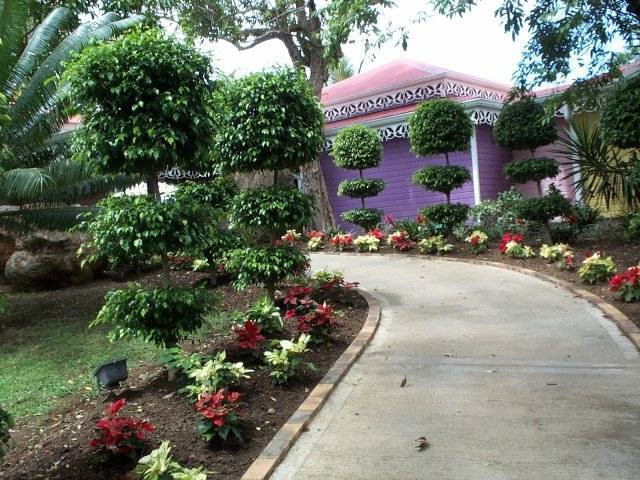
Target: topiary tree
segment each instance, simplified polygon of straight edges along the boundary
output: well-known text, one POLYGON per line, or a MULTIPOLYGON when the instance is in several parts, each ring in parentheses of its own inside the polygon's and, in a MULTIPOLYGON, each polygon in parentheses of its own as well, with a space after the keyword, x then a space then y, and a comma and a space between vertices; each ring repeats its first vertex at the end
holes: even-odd
POLYGON ((636 148, 640 147, 640 124, 637 119, 640 118, 640 77, 636 76, 630 79, 621 80, 611 91, 606 97, 602 112, 600 121, 604 138, 610 144, 619 148, 636 148))
POLYGON ((237 276, 236 286, 241 289, 252 283, 263 284, 273 300, 276 285, 289 275, 303 271, 308 263, 308 258, 300 250, 277 240, 288 228, 300 228, 311 220, 314 210, 313 198, 293 188, 277 185, 278 170, 285 169, 295 170, 313 160, 323 147, 323 116, 321 108, 304 76, 294 69, 284 68, 278 70, 256 73, 228 83, 222 88, 217 96, 220 105, 216 120, 217 130, 213 141, 215 157, 221 170, 227 172, 273 171, 273 186, 249 189, 235 196, 230 209, 230 222, 233 229, 243 228, 252 231, 252 245, 230 251, 225 257, 226 268, 237 276))
POLYGON ((521 201, 518 208, 520 217, 532 221, 541 223, 545 229, 545 241, 549 244, 553 243, 552 234, 549 221, 556 216, 566 214, 569 203, 553 186, 547 196, 543 196, 542 185, 543 180, 557 176, 558 168, 555 159, 544 157, 535 158, 535 149, 553 142, 558 138, 556 130, 552 122, 547 120, 543 106, 535 101, 531 96, 505 104, 493 128, 493 133, 496 143, 502 147, 514 150, 529 150, 532 158, 512 161, 504 165, 504 174, 513 182, 523 184, 531 181, 536 182, 539 198, 526 198, 521 201))
POLYGON ((469 149, 469 141, 473 131, 473 125, 463 106, 456 102, 446 99, 439 99, 422 103, 416 110, 409 120, 409 137, 412 151, 420 156, 444 155, 446 165, 433 165, 425 167, 415 172, 413 176, 413 182, 427 189, 441 193, 446 196, 447 206, 437 205, 425 208, 421 212, 432 223, 439 226, 444 232, 450 232, 452 228, 466 219, 468 207, 463 204, 451 205, 451 193, 454 189, 459 188, 471 179, 471 174, 467 168, 449 164, 449 153, 469 149))
POLYGON ((376 196, 384 190, 385 185, 382 179, 364 179, 362 170, 379 166, 382 160, 383 149, 379 134, 373 129, 359 125, 354 125, 345 128, 338 133, 334 142, 332 153, 335 165, 341 168, 359 171, 359 179, 353 180, 345 180, 338 185, 338 195, 353 198, 359 198, 361 202, 361 208, 344 212, 342 216, 345 221, 358 225, 365 230, 372 230, 381 222, 382 211, 365 207, 365 198, 376 196))

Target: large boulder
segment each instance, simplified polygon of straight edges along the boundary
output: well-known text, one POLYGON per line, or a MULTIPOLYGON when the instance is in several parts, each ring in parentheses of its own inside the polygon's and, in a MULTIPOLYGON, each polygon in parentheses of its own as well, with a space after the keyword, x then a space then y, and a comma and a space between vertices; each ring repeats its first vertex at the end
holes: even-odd
POLYGON ((75 234, 39 232, 20 239, 16 242, 16 250, 9 258, 5 267, 5 276, 8 283, 18 290, 36 290, 58 288, 87 282, 93 278, 101 266, 97 265, 81 268, 80 261, 76 253, 85 236, 75 234))

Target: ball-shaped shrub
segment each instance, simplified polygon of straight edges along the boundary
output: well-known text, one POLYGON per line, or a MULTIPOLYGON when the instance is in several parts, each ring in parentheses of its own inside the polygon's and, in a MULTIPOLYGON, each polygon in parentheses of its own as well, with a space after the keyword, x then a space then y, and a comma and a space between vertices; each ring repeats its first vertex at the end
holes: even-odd
POLYGON ((360 208, 343 212, 341 216, 345 221, 359 226, 366 230, 372 230, 381 222, 382 214, 381 210, 370 208, 360 208))
POLYGON ((324 119, 321 107, 304 75, 290 67, 267 72, 260 72, 226 83, 216 95, 218 110, 216 118, 216 132, 213 142, 214 155, 223 172, 243 172, 265 170, 295 169, 314 160, 324 145, 323 127, 324 119))
POLYGON ((430 190, 446 194, 448 194, 453 190, 462 186, 471 179, 471 175, 468 169, 460 166, 452 165, 447 165, 439 166, 428 166, 418 170, 412 175, 413 183, 420 185, 430 190))
POLYGON ((357 170, 371 168, 378 166, 382 160, 383 149, 381 139, 377 131, 373 129, 360 125, 352 125, 341 130, 336 137, 333 144, 332 154, 334 158, 335 165, 341 168, 357 170))
POLYGON ((434 228, 439 233, 448 234, 452 232, 454 228, 465 222, 469 214, 470 207, 465 204, 450 204, 444 203, 434 205, 421 209, 421 213, 434 228))
POLYGON ((600 121, 605 140, 612 145, 622 148, 636 148, 640 147, 640 105, 640 77, 637 76, 627 80, 620 81, 606 97, 600 121))
POLYGON ((376 196, 384 190, 385 186, 385 181, 378 179, 357 179, 353 180, 346 180, 341 182, 338 186, 337 192, 339 196, 344 196, 352 198, 367 198, 376 196))
POLYGON ((216 298, 213 293, 202 288, 154 288, 150 289, 134 283, 123 289, 110 292, 106 296, 104 305, 91 325, 107 324, 112 326, 108 336, 112 340, 124 338, 138 338, 152 342, 161 347, 171 345, 202 326, 206 316, 215 305, 216 298))
POLYGON ((504 166, 504 174, 512 181, 521 184, 531 181, 539 182, 545 179, 557 176, 559 170, 556 161, 551 158, 542 157, 511 161, 504 166))
POLYGON ((513 150, 534 150, 539 147, 553 143, 558 137, 553 122, 546 120, 546 115, 543 106, 530 97, 508 103, 504 105, 493 127, 493 135, 497 145, 513 150))
POLYGON ((252 284, 262 284, 268 287, 275 285, 290 275, 302 273, 308 267, 309 259, 304 253, 292 246, 282 245, 277 247, 273 246, 251 247, 230 250, 225 257, 225 269, 237 277, 233 284, 238 288, 243 289, 252 284))
POLYGON ((179 184, 173 195, 174 199, 179 202, 195 202, 208 207, 218 210, 227 210, 233 198, 239 191, 238 185, 232 179, 223 176, 219 176, 210 181, 197 183, 190 181, 179 184))
POLYGON ((69 89, 69 97, 83 120, 73 135, 73 145, 81 158, 96 163, 103 171, 112 172, 155 174, 168 166, 179 165, 189 168, 206 168, 209 161, 209 148, 213 126, 213 104, 212 95, 215 85, 211 78, 210 61, 192 46, 165 35, 157 28, 145 31, 135 31, 118 39, 85 48, 68 67, 65 76, 69 89))
POLYGON ((314 212, 314 198, 294 187, 274 186, 256 188, 243 191, 232 200, 230 211, 230 222, 233 227, 242 226, 242 227, 272 231, 282 234, 289 229, 300 229, 310 221, 314 212))
POLYGON ((461 104, 447 99, 438 99, 425 102, 418 106, 416 110, 409 119, 409 137, 412 151, 420 156, 429 156, 467 150, 469 146, 469 142, 473 129, 472 121, 461 104))
POLYGON ((572 204, 556 189, 552 189, 546 196, 542 197, 527 198, 522 200, 518 206, 518 216, 527 220, 544 223, 557 216, 567 215, 573 212, 572 204))

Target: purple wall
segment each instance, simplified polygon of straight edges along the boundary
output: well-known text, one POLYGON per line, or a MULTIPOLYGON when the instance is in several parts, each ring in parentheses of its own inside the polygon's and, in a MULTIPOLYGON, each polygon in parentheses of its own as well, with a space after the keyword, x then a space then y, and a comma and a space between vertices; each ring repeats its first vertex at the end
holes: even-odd
MULTIPOLYGON (((384 154, 382 163, 379 167, 363 171, 366 178, 380 178, 386 181, 386 189, 376 197, 366 199, 366 208, 378 208, 396 218, 414 218, 417 214, 419 209, 429 205, 446 201, 446 197, 438 193, 425 190, 412 184, 411 179, 412 173, 424 166, 431 164, 445 164, 444 157, 418 158, 410 151, 408 139, 395 139, 384 142, 384 154)), ((340 169, 334 165, 332 157, 325 152, 322 157, 321 162, 327 185, 329 195, 336 218, 341 227, 356 231, 358 228, 341 220, 340 214, 348 209, 359 208, 360 200, 337 196, 337 187, 342 180, 357 178, 359 172, 340 169)), ((451 196, 452 202, 466 203, 470 205, 474 205, 473 184, 469 182, 461 188, 453 191, 451 196)), ((450 163, 463 166, 471 170, 471 156, 469 152, 458 152, 450 155, 450 163)))
POLYGON ((503 173, 503 168, 505 164, 512 160, 512 156, 511 151, 498 146, 494 142, 492 134, 492 128, 487 125, 476 126, 476 133, 478 153, 478 165, 480 184, 480 195, 481 199, 495 199, 499 193, 509 189, 511 185, 503 173))

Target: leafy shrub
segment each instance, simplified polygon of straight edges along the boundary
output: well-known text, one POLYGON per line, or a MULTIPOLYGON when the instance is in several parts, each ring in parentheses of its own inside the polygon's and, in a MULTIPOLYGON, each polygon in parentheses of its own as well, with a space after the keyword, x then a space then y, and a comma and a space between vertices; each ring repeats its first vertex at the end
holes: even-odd
POLYGON ((467 150, 469 146, 469 140, 472 134, 473 124, 463 106, 457 102, 446 99, 437 99, 424 102, 418 106, 409 119, 409 135, 412 151, 420 156, 429 156, 467 150))
POLYGON ((640 78, 634 77, 630 79, 620 80, 605 98, 605 102, 602 110, 600 122, 605 140, 612 145, 621 148, 636 148, 640 146, 640 126, 637 121, 640 116, 640 78))
POLYGON ((518 191, 513 186, 510 190, 500 193, 496 200, 483 200, 477 205, 471 208, 469 215, 473 222, 474 227, 481 229, 487 233, 490 237, 497 237, 503 235, 506 231, 516 232, 521 231, 524 226, 524 222, 520 220, 517 213, 520 201, 525 197, 518 191))
POLYGON ((468 216, 469 210, 469 206, 465 204, 437 204, 422 209, 421 213, 425 216, 436 231, 443 234, 448 234, 457 226, 465 222, 468 216))
POLYGON ((225 266, 228 271, 236 275, 235 286, 242 289, 253 283, 257 283, 269 286, 274 285, 283 280, 288 276, 305 270, 309 261, 306 255, 295 248, 287 245, 276 246, 248 247, 233 250, 227 253, 225 266))
POLYGON ((418 247, 421 253, 426 254, 435 254, 439 255, 450 252, 454 250, 454 246, 445 242, 444 236, 440 235, 436 236, 433 236, 422 240, 418 243, 418 247))
POLYGON ((558 175, 558 166, 555 160, 551 158, 542 157, 519 160, 514 160, 508 163, 504 167, 504 173, 509 179, 516 183, 523 184, 532 181, 539 182, 547 178, 552 178, 558 175))
POLYGON ((479 230, 475 230, 470 233, 470 235, 464 239, 469 245, 470 250, 472 254, 476 255, 487 250, 487 243, 489 238, 487 234, 479 230))
POLYGON ((324 247, 324 243, 321 238, 315 237, 314 238, 310 238, 307 243, 307 247, 309 251, 316 251, 320 250, 324 247))
POLYGON ((436 166, 428 166, 418 170, 412 175, 413 183, 423 186, 427 189, 449 195, 451 191, 462 186, 471 179, 471 175, 468 169, 460 166, 452 165, 436 166))
POLYGON ((376 130, 360 125, 352 125, 341 130, 337 135, 334 141, 331 154, 333 155, 335 165, 341 168, 356 170, 366 169, 376 167, 381 163, 383 150, 380 136, 376 130))
POLYGON ((571 218, 575 223, 576 228, 580 231, 582 231, 586 228, 597 223, 602 219, 602 215, 599 209, 592 207, 586 203, 578 202, 573 207, 573 214, 571 218))
POLYGON ((11 416, 5 410, 0 407, 0 464, 4 456, 6 447, 8 444, 10 438, 10 434, 9 430, 14 426, 13 421, 11 416))
POLYGON ((215 86, 209 59, 197 51, 193 46, 164 35, 160 29, 151 29, 144 31, 135 31, 114 41, 104 42, 86 48, 66 67, 65 80, 69 90, 69 96, 83 120, 73 134, 73 142, 80 158, 97 164, 105 171, 135 174, 142 173, 155 175, 168 166, 178 165, 206 170, 209 162, 208 152, 213 123, 214 104, 211 97, 215 86))
POLYGON ((374 252, 379 250, 380 240, 374 236, 370 235, 362 235, 355 238, 354 243, 360 252, 374 252))
POLYGON ((358 285, 358 283, 346 282, 343 272, 336 270, 321 269, 315 272, 311 277, 315 288, 328 292, 334 290, 349 289, 358 285))
POLYGON ((411 240, 416 242, 433 234, 434 233, 430 225, 421 217, 420 221, 408 220, 408 219, 396 221, 387 216, 387 221, 394 232, 395 231, 404 231, 411 240))
POLYGON ((409 235, 406 231, 397 230, 389 235, 387 240, 389 245, 398 250, 402 252, 410 250, 416 246, 416 242, 412 240, 409 235))
POLYGON ((330 242, 333 248, 338 251, 342 251, 351 248, 353 244, 353 237, 350 233, 348 234, 343 234, 339 233, 330 238, 330 242))
POLYGON ((106 406, 106 416, 100 419, 96 424, 96 437, 92 439, 90 443, 91 447, 104 451, 110 454, 114 454, 126 456, 132 456, 141 451, 145 444, 144 441, 146 433, 155 431, 155 429, 149 422, 129 417, 120 417, 119 412, 126 404, 126 399, 120 399, 106 406))
POLYGON ((540 249, 539 255, 549 263, 553 263, 559 270, 569 270, 573 268, 574 264, 574 255, 569 244, 560 243, 550 246, 544 243, 540 249))
POLYGON ((231 204, 231 200, 238 194, 239 190, 238 186, 231 178, 224 176, 219 176, 207 182, 195 182, 189 181, 179 184, 173 193, 173 197, 178 203, 195 202, 201 205, 210 207, 210 208, 225 215, 231 204))
POLYGON ((275 304, 273 300, 267 296, 261 296, 245 313, 245 318, 251 321, 260 327, 261 331, 270 335, 280 333, 283 328, 283 320, 280 310, 275 304))
POLYGON ((260 344, 265 338, 261 333, 261 329, 259 325, 248 319, 241 325, 235 325, 233 328, 233 332, 235 333, 238 346, 241 350, 258 350, 260 344))
POLYGON ((218 437, 223 441, 227 441, 230 433, 234 435, 241 443, 243 440, 241 431, 244 421, 239 410, 240 404, 240 394, 237 392, 230 392, 222 389, 212 393, 204 393, 198 399, 195 406, 196 410, 202 417, 199 421, 197 427, 198 433, 208 442, 218 437))
POLYGON ((520 258, 522 259, 531 258, 535 255, 531 247, 523 245, 524 240, 524 236, 521 234, 506 232, 503 236, 498 250, 503 254, 515 258, 520 258))
POLYGON ((508 103, 504 105, 493 128, 493 136, 498 145, 511 150, 534 150, 539 147, 553 143, 558 137, 552 121, 545 121, 546 116, 543 105, 536 102, 531 96, 524 99, 508 103))
POLYGON ((324 114, 303 73, 291 68, 282 68, 273 71, 256 73, 225 83, 215 98, 217 107, 216 128, 213 144, 214 156, 223 172, 245 172, 263 170, 280 170, 286 168, 293 170, 312 161, 320 152, 324 143, 324 114))
POLYGON ((105 298, 105 303, 90 326, 105 324, 112 325, 108 336, 111 340, 136 337, 152 342, 159 346, 172 345, 200 327, 203 323, 206 315, 214 307, 216 296, 203 288, 157 288, 149 289, 133 282, 123 289, 109 292, 105 298))
POLYGON ((640 266, 632 266, 621 274, 612 277, 609 282, 609 286, 612 291, 618 291, 620 298, 626 302, 640 301, 640 266))
POLYGON ((315 364, 303 361, 304 354, 310 351, 308 345, 311 339, 311 335, 301 334, 297 341, 281 340, 272 342, 272 349, 264 352, 265 360, 267 368, 270 372, 270 375, 275 383, 286 383, 296 372, 301 366, 305 366, 310 370, 316 370, 315 364))
POLYGON ((557 216, 562 216, 569 215, 572 211, 572 207, 569 201, 556 189, 552 188, 546 196, 540 197, 527 198, 519 203, 517 212, 520 217, 530 221, 543 223, 546 224, 551 219, 557 216))
POLYGON ((256 228, 269 230, 282 234, 288 229, 302 228, 311 220, 314 210, 314 200, 312 196, 303 193, 297 188, 275 186, 254 188, 246 190, 235 196, 232 202, 230 212, 230 219, 232 227, 240 225, 249 228, 256 228))
POLYGON ((191 469, 182 467, 169 455, 171 448, 168 441, 163 441, 159 447, 146 456, 140 459, 133 473, 140 475, 142 480, 207 480, 207 475, 203 467, 191 468, 191 469))
POLYGON ((363 198, 374 197, 383 191, 385 187, 385 181, 378 179, 356 179, 352 180, 346 180, 341 182, 338 186, 338 195, 353 198, 363 198))
POLYGON ((381 223, 382 213, 379 209, 365 208, 360 208, 343 212, 341 216, 345 221, 359 226, 366 230, 371 230, 381 223))
POLYGON ((570 243, 576 240, 578 232, 577 228, 572 224, 568 222, 562 221, 560 222, 550 222, 551 236, 554 242, 561 243, 570 243))
POLYGON ((623 215, 620 219, 620 230, 619 234, 622 240, 629 242, 640 238, 640 210, 635 212, 630 213, 623 215))
POLYGON ((587 283, 593 284, 607 281, 615 274, 617 269, 612 257, 603 257, 600 252, 595 252, 584 260, 578 272, 580 278, 587 283))

